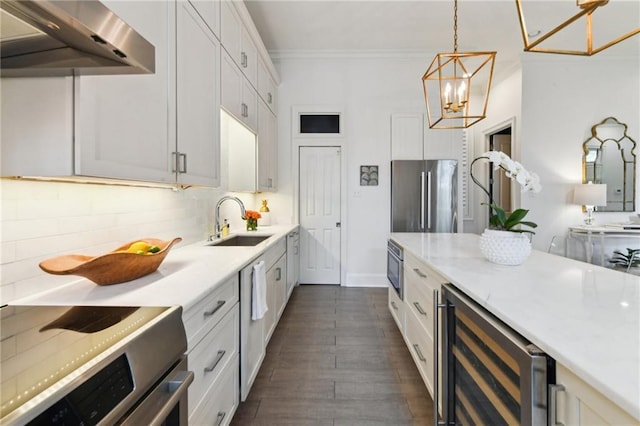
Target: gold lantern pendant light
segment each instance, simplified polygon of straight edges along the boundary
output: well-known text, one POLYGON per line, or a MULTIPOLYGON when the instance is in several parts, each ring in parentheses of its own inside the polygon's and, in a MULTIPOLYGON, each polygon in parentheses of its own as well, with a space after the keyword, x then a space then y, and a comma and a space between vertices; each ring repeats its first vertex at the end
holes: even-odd
POLYGON ((454 0, 454 53, 438 53, 429 66, 422 79, 428 119, 430 128, 441 129, 467 128, 486 117, 486 112, 496 52, 471 52, 459 53, 457 35, 457 0, 454 0), (435 100, 435 94, 440 95, 435 100))
POLYGON ((637 3, 619 1, 614 5, 607 0, 576 0, 574 5, 564 3, 558 4, 559 9, 552 14, 535 10, 546 6, 524 0, 515 0, 524 44, 524 51, 561 54, 589 56, 593 55, 635 35, 640 33, 640 27, 636 27, 638 20, 638 12, 637 3), (540 15, 544 17, 541 22, 534 23, 550 29, 543 35, 541 30, 535 31, 533 35, 528 33, 525 14, 531 18, 540 15), (599 31, 594 32, 594 16, 600 17, 599 31), (557 17, 567 18, 558 24, 557 17), (527 3, 528 8, 525 12, 523 3, 527 3), (607 24, 607 19, 614 24, 607 24), (595 34, 599 36, 595 41, 595 34))

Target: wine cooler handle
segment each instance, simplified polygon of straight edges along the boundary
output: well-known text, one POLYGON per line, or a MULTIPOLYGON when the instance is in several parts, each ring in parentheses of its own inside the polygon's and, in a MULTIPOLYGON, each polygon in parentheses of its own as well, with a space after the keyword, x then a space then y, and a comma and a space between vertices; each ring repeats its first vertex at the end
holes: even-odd
MULTIPOLYGON (((434 421, 433 423, 435 426, 447 424, 447 419, 443 422, 439 422, 438 412, 439 410, 439 367, 439 348, 440 344, 439 329, 440 324, 439 319, 438 310, 446 306, 439 303, 440 297, 440 290, 433 290, 433 314, 434 346, 434 351, 433 355, 434 363, 433 371, 434 375, 434 386, 433 390, 434 400, 434 421)), ((443 415, 446 414, 444 407, 443 408, 443 415)))
POLYGON ((423 231, 425 230, 425 172, 421 172, 421 177, 420 175, 421 183, 421 190, 420 211, 420 230, 423 231))

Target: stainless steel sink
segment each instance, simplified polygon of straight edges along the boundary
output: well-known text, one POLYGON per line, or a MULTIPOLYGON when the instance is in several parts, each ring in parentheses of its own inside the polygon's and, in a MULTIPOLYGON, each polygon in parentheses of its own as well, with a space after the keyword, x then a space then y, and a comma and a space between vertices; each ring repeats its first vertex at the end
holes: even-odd
POLYGON ((212 242, 206 245, 213 246, 243 246, 245 247, 250 246, 254 246, 267 239, 272 235, 255 235, 257 236, 249 235, 237 235, 235 236, 224 240, 216 241, 212 242))

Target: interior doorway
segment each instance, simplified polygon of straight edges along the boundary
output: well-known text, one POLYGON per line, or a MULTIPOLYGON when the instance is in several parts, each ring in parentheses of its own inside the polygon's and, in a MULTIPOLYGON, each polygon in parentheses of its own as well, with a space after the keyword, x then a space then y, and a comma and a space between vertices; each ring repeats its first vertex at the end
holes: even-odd
MULTIPOLYGON (((510 213, 514 207, 512 193, 511 179, 507 177, 503 171, 499 170, 495 170, 492 166, 488 171, 489 193, 494 203, 504 208, 507 213, 510 213)), ((488 135, 488 140, 489 150, 494 151, 500 151, 512 158, 512 128, 510 124, 508 126, 488 135)))
POLYGON ((299 208, 300 234, 300 284, 335 284, 340 285, 341 269, 341 148, 334 146, 299 146, 299 208))

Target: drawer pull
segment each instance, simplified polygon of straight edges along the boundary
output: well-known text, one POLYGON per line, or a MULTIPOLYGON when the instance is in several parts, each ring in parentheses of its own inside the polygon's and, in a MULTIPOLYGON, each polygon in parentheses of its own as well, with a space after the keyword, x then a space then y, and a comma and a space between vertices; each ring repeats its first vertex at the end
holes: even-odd
POLYGON ((226 415, 226 412, 220 412, 217 414, 215 426, 220 426, 222 423, 226 415))
POLYGON ((413 344, 414 349, 418 357, 421 362, 426 362, 426 358, 423 355, 420 349, 418 344, 413 344))
POLYGON ((394 310, 398 310, 398 308, 395 302, 393 300, 391 303, 391 307, 392 306, 394 310))
POLYGON ((423 273, 420 269, 416 268, 413 268, 413 271, 418 275, 423 278, 427 278, 427 275, 423 273))
POLYGON ((203 368, 205 372, 209 372, 213 371, 222 359, 224 356, 226 352, 225 350, 218 350, 216 358, 213 362, 211 366, 203 368))
POLYGON ((282 277, 282 268, 278 267, 276 269, 276 281, 280 281, 282 277))
POLYGON ((427 314, 420 305, 419 302, 415 302, 413 303, 417 310, 421 315, 427 316, 427 314))
POLYGON ((204 316, 210 316, 215 314, 218 310, 222 308, 222 306, 227 302, 224 300, 220 300, 222 301, 218 301, 215 307, 214 307, 210 310, 204 312, 204 316))

